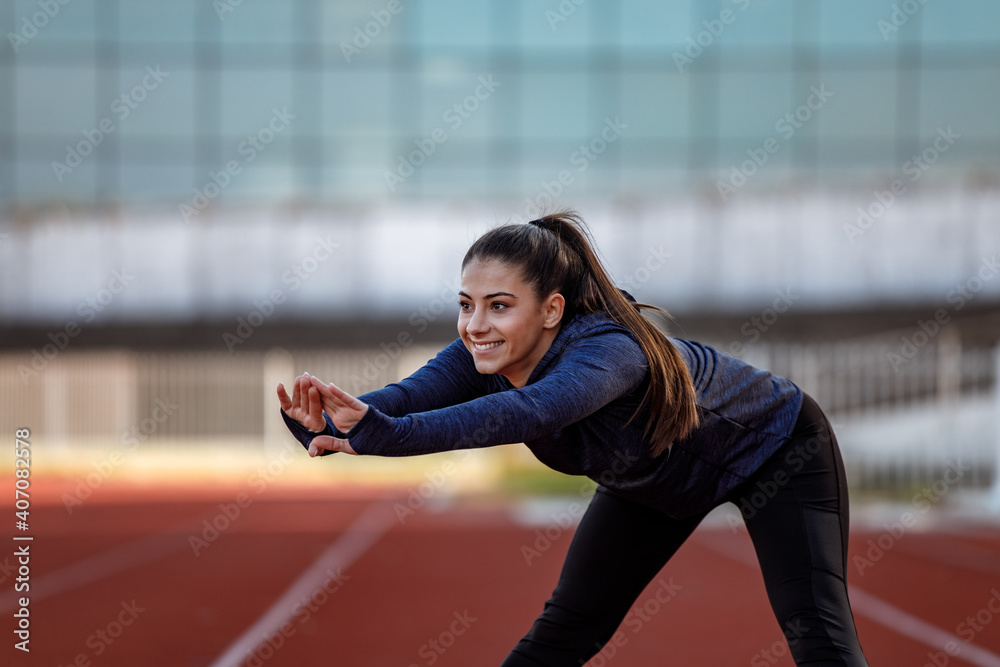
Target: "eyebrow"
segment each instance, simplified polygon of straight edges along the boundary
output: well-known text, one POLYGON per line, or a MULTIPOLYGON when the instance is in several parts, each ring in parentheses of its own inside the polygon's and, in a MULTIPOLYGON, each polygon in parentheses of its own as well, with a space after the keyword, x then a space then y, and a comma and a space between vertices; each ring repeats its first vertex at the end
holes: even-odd
MULTIPOLYGON (((494 298, 500 296, 506 296, 514 298, 517 298, 517 296, 511 293, 503 291, 492 293, 484 296, 485 299, 489 299, 494 298)), ((458 294, 467 298, 472 298, 470 295, 463 291, 459 291, 458 294)))

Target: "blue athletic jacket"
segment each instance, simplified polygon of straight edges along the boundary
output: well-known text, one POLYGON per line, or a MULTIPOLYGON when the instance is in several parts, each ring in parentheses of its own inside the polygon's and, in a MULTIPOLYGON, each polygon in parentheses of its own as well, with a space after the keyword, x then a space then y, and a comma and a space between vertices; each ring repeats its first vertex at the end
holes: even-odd
MULTIPOLYGON (((460 338, 454 341, 410 377, 358 397, 371 407, 350 432, 340 433, 329 423, 323 434, 347 438, 356 452, 363 455, 402 456, 523 442, 546 466, 568 474, 588 476, 609 491, 656 508, 677 519, 693 515, 717 505, 785 443, 792 432, 802 401, 802 391, 795 383, 696 342, 670 337, 690 370, 696 390, 700 424, 690 435, 671 444, 668 451, 654 459, 649 441, 644 437, 645 415, 626 424, 641 401, 649 381, 646 358, 633 334, 604 313, 577 315, 566 321, 523 388, 514 388, 503 375, 481 375, 460 338)), ((292 434, 306 447, 315 435, 281 412, 292 434)))

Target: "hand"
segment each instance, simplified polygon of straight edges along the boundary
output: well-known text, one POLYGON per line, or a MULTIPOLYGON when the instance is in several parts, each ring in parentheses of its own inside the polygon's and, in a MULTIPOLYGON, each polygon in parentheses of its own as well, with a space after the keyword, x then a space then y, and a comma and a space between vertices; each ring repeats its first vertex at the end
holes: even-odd
POLYGON ((277 392, 282 410, 292 419, 298 422, 310 431, 321 432, 326 429, 327 423, 323 416, 322 403, 319 390, 312 386, 311 377, 307 372, 295 379, 293 387, 293 394, 290 399, 282 383, 278 383, 277 392))
MULTIPOLYGON (((282 410, 291 418, 316 434, 325 430, 327 423, 324 417, 320 390, 311 383, 314 379, 319 386, 326 388, 325 384, 305 373, 296 378, 293 387, 293 396, 289 397, 283 385, 279 383, 277 391, 282 410)), ((316 457, 324 450, 357 455, 347 440, 324 435, 313 437, 308 449, 310 456, 316 457)), ((367 411, 367 405, 353 399, 357 403, 363 406, 367 411)), ((338 430, 345 431, 350 429, 338 426, 338 430)))
POLYGON ((332 383, 327 385, 318 379, 310 376, 309 379, 311 383, 310 394, 312 390, 318 391, 323 411, 327 414, 336 428, 343 433, 350 431, 365 415, 369 406, 356 398, 348 394, 332 383))

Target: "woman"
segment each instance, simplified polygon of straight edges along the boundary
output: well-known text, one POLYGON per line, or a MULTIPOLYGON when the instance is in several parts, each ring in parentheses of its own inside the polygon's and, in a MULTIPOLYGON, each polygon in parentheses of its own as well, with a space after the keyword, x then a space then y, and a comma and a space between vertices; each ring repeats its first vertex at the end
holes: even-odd
POLYGON ((408 379, 356 398, 307 374, 296 379, 292 398, 278 385, 283 418, 312 456, 334 452, 395 457, 524 441, 538 459, 556 471, 593 478, 599 486, 573 538, 557 586, 534 625, 508 656, 503 667, 580 665, 604 647, 642 591, 712 508, 733 501, 741 510, 761 564, 769 599, 798 665, 865 665, 845 587, 849 506, 843 466, 832 429, 817 404, 794 383, 694 342, 669 337, 639 312, 644 307, 614 285, 593 250, 583 221, 571 211, 494 229, 476 240, 463 259, 458 338, 408 379))

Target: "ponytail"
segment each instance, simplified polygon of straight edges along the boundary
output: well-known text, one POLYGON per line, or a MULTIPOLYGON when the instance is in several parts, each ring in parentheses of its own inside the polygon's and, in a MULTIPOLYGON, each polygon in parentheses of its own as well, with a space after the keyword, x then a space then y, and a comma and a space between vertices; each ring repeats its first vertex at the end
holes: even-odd
POLYGON ((666 311, 655 306, 631 301, 616 287, 593 249, 593 243, 583 220, 573 210, 543 216, 525 225, 506 225, 490 231, 475 242, 463 258, 462 269, 473 259, 493 259, 522 268, 524 281, 533 286, 540 299, 556 292, 562 294, 566 302, 564 318, 579 314, 605 311, 614 320, 631 331, 637 338, 649 365, 650 381, 642 401, 628 423, 647 411, 645 434, 652 442, 653 456, 661 455, 672 442, 687 436, 698 424, 695 391, 690 374, 679 353, 660 328, 640 313, 644 309, 667 315, 666 311))

